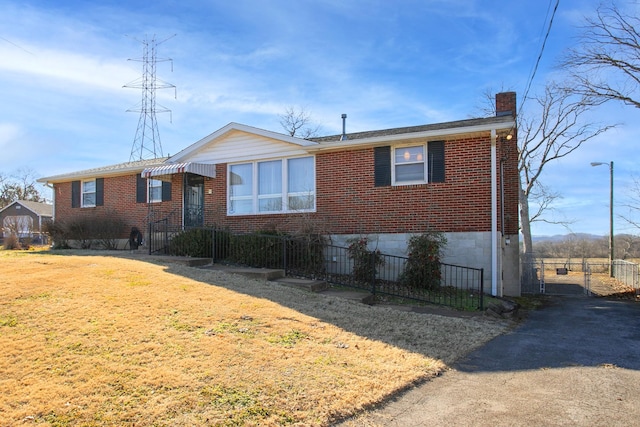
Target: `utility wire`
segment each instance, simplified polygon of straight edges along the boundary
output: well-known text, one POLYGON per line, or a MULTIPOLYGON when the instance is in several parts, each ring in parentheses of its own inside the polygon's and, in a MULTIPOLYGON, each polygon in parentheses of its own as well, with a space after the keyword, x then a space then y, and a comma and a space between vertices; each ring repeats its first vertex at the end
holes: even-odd
MULTIPOLYGON (((536 74, 549 36, 557 9, 558 9, 560 0, 556 0, 556 3, 550 18, 548 27, 547 28, 540 51, 525 90, 523 99, 518 112, 518 116, 519 116, 526 101, 534 78, 536 74)), ((549 6, 551 5, 551 0, 550 1, 549 6)))
POLYGON ((10 44, 28 53, 35 56, 35 54, 31 52, 19 45, 9 40, 4 37, 0 36, 0 39, 5 41, 10 44))

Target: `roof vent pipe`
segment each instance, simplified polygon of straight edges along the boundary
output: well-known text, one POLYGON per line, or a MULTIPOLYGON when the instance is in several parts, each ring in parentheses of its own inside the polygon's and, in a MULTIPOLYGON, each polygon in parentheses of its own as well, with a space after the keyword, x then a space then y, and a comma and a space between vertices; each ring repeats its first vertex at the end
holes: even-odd
POLYGON ((340 140, 343 141, 348 139, 346 133, 346 122, 347 114, 343 114, 341 115, 342 121, 342 125, 343 129, 342 130, 342 134, 340 140))

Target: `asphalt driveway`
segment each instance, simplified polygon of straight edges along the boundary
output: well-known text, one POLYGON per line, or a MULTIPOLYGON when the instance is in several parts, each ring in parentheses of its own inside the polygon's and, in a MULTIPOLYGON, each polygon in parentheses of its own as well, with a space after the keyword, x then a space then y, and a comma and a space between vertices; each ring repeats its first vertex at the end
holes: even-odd
POLYGON ((591 297, 554 297, 550 306, 531 313, 527 320, 512 332, 498 337, 459 362, 452 370, 403 394, 382 407, 341 425, 348 426, 591 426, 625 426, 640 425, 640 303, 591 297))

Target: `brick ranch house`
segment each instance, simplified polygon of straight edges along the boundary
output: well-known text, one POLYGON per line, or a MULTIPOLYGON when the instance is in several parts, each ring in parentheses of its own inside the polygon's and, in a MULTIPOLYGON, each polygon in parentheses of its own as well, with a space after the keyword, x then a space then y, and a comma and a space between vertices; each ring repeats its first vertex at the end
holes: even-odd
POLYGON ((130 226, 145 230, 149 222, 166 218, 185 227, 214 224, 235 231, 270 229, 293 232, 311 226, 329 236, 334 244, 344 243, 350 237, 368 235, 383 253, 405 255, 408 238, 413 234, 432 230, 444 232, 448 242, 442 262, 485 269, 485 287, 494 295, 519 295, 518 190, 516 111, 516 93, 507 92, 496 95, 496 116, 426 125, 303 139, 235 123, 231 123, 170 157, 137 161, 43 178, 38 180, 53 186, 55 221, 88 216, 96 220, 105 215, 119 215, 130 226))

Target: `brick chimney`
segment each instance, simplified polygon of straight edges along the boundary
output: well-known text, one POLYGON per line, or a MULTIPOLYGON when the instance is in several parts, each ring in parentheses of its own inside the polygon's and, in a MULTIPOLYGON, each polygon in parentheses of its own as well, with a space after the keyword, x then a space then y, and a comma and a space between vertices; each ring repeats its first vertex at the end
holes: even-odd
POLYGON ((510 115, 515 118, 516 116, 516 92, 503 92, 496 94, 496 116, 503 116, 510 115))

